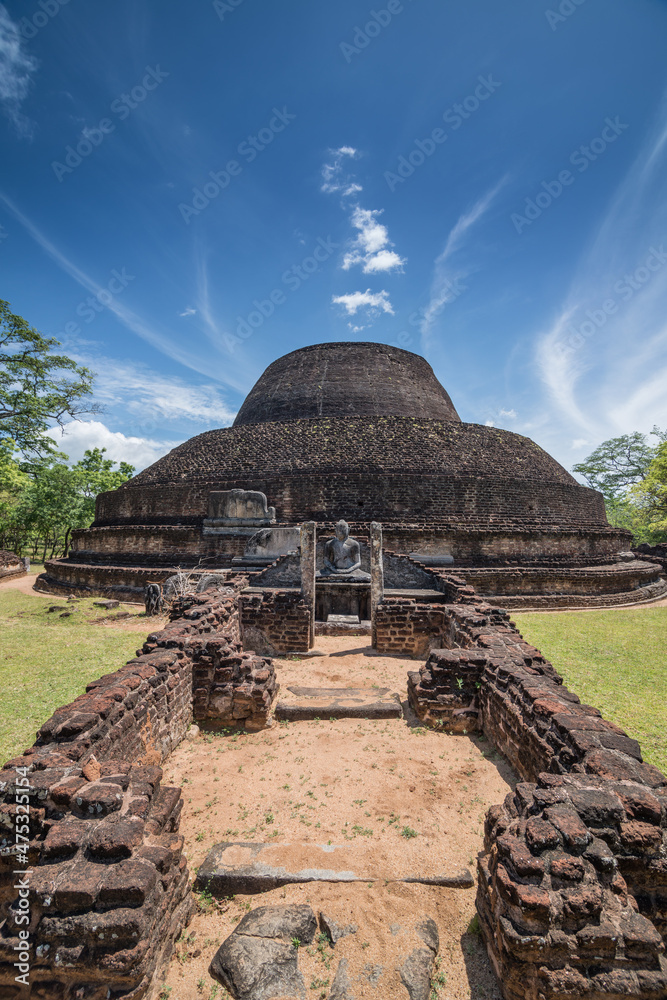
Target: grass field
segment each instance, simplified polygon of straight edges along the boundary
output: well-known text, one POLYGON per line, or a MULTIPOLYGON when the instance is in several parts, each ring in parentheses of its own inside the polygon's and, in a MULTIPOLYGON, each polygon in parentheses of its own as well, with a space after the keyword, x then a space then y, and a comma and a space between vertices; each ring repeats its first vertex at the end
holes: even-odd
POLYGON ((599 708, 603 715, 623 727, 629 735, 639 740, 645 760, 667 772, 667 606, 632 610, 605 610, 576 613, 523 614, 512 616, 526 640, 541 650, 563 676, 566 685, 585 702, 599 708))
MULTIPOLYGON (((151 627, 147 621, 145 629, 137 629, 137 623, 144 623, 143 615, 134 618, 138 609, 132 609, 134 627, 115 622, 111 625, 94 624, 114 613, 93 606, 93 599, 82 600, 75 605, 71 617, 59 618, 59 612, 48 613, 47 608, 57 603, 54 598, 27 594, 8 588, 0 591, 0 763, 20 753, 34 742, 36 730, 59 707, 68 703, 84 691, 87 683, 117 669, 133 656, 151 627)), ((65 602, 59 602, 63 611, 73 609, 65 602)))

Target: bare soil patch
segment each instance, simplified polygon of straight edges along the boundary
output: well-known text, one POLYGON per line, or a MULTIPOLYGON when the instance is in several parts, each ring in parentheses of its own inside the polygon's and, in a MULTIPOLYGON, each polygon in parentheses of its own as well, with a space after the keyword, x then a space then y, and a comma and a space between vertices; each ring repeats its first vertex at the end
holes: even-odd
MULTIPOLYGON (((250 907, 305 901, 341 924, 356 923, 359 931, 339 941, 334 950, 320 941, 299 952, 309 997, 327 997, 340 957, 347 957, 353 995, 406 999, 397 969, 417 944, 413 927, 424 916, 434 917, 440 932, 440 996, 455 998, 495 998, 501 996, 475 926, 474 890, 448 889, 393 881, 403 875, 444 875, 468 868, 475 872, 476 855, 482 847, 483 819, 488 806, 502 800, 517 778, 486 740, 425 730, 408 718, 375 721, 343 719, 278 724, 257 734, 205 733, 180 745, 165 764, 165 783, 182 786, 185 803, 181 821, 189 866, 194 873, 214 843, 227 840, 289 845, 300 867, 311 845, 343 845, 368 883, 315 883, 281 888, 260 895, 235 897, 220 904, 206 900, 179 944, 164 985, 172 988, 170 1000, 223 997, 206 971, 216 949, 250 907)), ((318 637, 316 646, 326 654, 321 658, 276 661, 282 699, 289 685, 332 687, 387 687, 406 698, 406 670, 419 668, 417 661, 375 656, 359 637, 318 637)))

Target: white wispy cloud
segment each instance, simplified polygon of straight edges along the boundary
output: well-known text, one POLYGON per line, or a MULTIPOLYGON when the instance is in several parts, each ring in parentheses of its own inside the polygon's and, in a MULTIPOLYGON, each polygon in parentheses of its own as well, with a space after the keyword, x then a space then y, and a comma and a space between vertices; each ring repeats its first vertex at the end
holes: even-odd
POLYGON ((387 227, 378 221, 378 217, 384 210, 370 210, 355 206, 351 218, 351 224, 359 231, 349 250, 344 256, 341 267, 345 270, 360 264, 364 273, 371 273, 391 271, 401 269, 406 261, 390 248, 394 245, 389 238, 387 227))
POLYGON ((196 315, 197 311, 195 308, 188 306, 183 311, 178 314, 180 318, 196 315))
POLYGON ((465 245, 465 241, 471 228, 477 223, 488 210, 493 200, 507 179, 503 179, 487 192, 466 212, 461 215, 448 235, 443 249, 434 262, 434 268, 428 305, 424 308, 420 328, 423 352, 428 351, 430 344, 430 335, 435 321, 445 305, 457 298, 467 287, 461 284, 476 268, 475 264, 459 256, 465 245))
POLYGON ((17 23, 13 21, 4 5, 0 3, 0 104, 5 114, 9 118, 18 134, 23 137, 31 137, 34 124, 21 112, 21 105, 28 95, 33 76, 38 67, 38 61, 24 51, 24 44, 17 23))
POLYGON ((235 415, 217 387, 210 383, 194 385, 179 377, 162 375, 145 365, 98 356, 76 355, 74 359, 96 371, 94 387, 95 400, 106 406, 121 407, 126 420, 148 430, 155 430, 173 422, 187 421, 213 427, 226 426, 232 423, 235 415))
MULTIPOLYGON (((364 274, 388 274, 394 272, 401 272, 407 260, 395 251, 386 226, 378 220, 384 210, 363 208, 354 198, 349 221, 358 234, 348 242, 340 267, 346 271, 358 266, 364 274)), ((345 170, 346 160, 359 157, 359 151, 349 145, 329 150, 329 160, 323 165, 321 190, 327 194, 338 193, 343 198, 356 196, 363 188, 354 180, 354 174, 345 170)), ((342 306, 349 317, 363 311, 367 322, 362 324, 348 323, 349 330, 357 334, 383 313, 395 314, 386 290, 375 292, 368 289, 333 297, 331 302, 342 306)), ((349 202, 340 202, 347 211, 350 206, 349 202)))
POLYGON ((377 315, 381 312, 393 315, 394 311, 390 302, 388 292, 384 290, 374 293, 369 289, 363 292, 359 291, 332 297, 332 303, 342 305, 347 315, 356 315, 361 309, 371 316, 377 315))
POLYGON ((362 186, 355 181, 351 175, 345 173, 344 168, 346 159, 354 159, 358 157, 358 151, 350 146, 343 146, 336 149, 330 149, 328 158, 329 162, 325 163, 322 168, 322 179, 321 190, 326 193, 340 193, 344 198, 362 191, 362 186))
POLYGON ((53 428, 46 433, 53 439, 58 449, 66 453, 72 462, 80 460, 87 449, 106 448, 106 457, 116 462, 126 461, 134 466, 137 472, 150 465, 178 445, 180 441, 162 442, 146 437, 126 435, 121 432, 110 430, 103 422, 96 420, 76 420, 65 423, 63 431, 58 427, 53 428))
POLYGON ((636 430, 649 431, 653 424, 667 425, 667 220, 667 95, 633 163, 619 184, 579 261, 574 277, 557 314, 536 340, 535 358, 537 370, 561 421, 565 420, 578 433, 573 447, 636 430))
MULTIPOLYGON (((0 192, 0 201, 50 258, 75 281, 93 295, 104 292, 106 306, 123 325, 157 350, 188 368, 211 378, 213 368, 217 379, 238 391, 245 391, 253 382, 238 373, 242 363, 233 367, 228 364, 215 364, 218 358, 193 349, 191 344, 182 345, 162 331, 158 331, 116 297, 107 302, 106 290, 75 264, 50 241, 18 208, 7 196, 0 192)), ((214 320, 205 298, 206 307, 205 322, 205 332, 219 352, 223 347, 223 335, 214 320)))

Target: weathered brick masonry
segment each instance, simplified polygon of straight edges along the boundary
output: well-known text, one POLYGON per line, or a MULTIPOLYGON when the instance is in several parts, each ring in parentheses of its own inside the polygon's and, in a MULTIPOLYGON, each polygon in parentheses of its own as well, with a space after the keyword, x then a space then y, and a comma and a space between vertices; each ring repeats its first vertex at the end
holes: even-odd
POLYGON ((667 938, 667 777, 642 760, 639 744, 564 687, 552 665, 522 638, 506 614, 481 602, 445 606, 450 619, 447 648, 433 651, 420 671, 409 674, 409 700, 422 720, 454 732, 482 730, 525 779, 501 806, 493 806, 487 815, 485 849, 480 857, 477 907, 486 944, 507 1000, 546 1000, 565 997, 612 1000, 633 996, 656 1000, 667 996, 667 974, 663 938, 667 938))
POLYGON ((209 431, 182 444, 121 487, 98 497, 94 526, 74 534, 68 559, 49 561, 40 584, 46 591, 94 590, 121 597, 139 589, 144 578, 202 564, 228 567, 242 553, 249 534, 238 528, 218 532, 205 525, 212 493, 237 489, 263 492, 276 512, 276 525, 293 527, 312 519, 324 533, 339 519, 346 519, 354 536, 367 535, 371 521, 382 522, 385 545, 401 553, 439 558, 451 556, 458 568, 498 568, 497 574, 479 578, 480 588, 488 581, 490 595, 525 594, 534 600, 567 594, 613 603, 620 593, 624 604, 667 590, 657 565, 634 571, 623 565, 597 575, 583 570, 616 564, 618 552, 629 548, 630 534, 607 524, 602 494, 581 485, 545 451, 529 439, 506 430, 461 422, 449 396, 423 358, 402 350, 371 343, 330 343, 301 349, 275 361, 260 378, 242 406, 233 427, 209 431), (531 567, 537 571, 522 578, 502 568, 531 567))
POLYGON ((0 996, 48 1000, 104 1000, 115 996, 137 1000, 147 992, 155 969, 168 958, 175 938, 189 918, 192 904, 178 824, 182 806, 181 789, 161 786, 162 769, 158 766, 183 737, 194 717, 221 724, 260 728, 265 724, 276 686, 272 661, 243 652, 239 641, 235 594, 213 597, 209 592, 182 602, 166 629, 150 634, 134 661, 87 686, 86 693, 55 713, 39 730, 37 741, 24 755, 7 763, 0 772, 0 996), (30 769, 30 912, 31 968, 29 993, 15 982, 15 946, 18 942, 19 916, 13 848, 17 810, 16 793, 19 767, 30 769))
POLYGON ((305 652, 309 650, 310 624, 311 611, 304 601, 300 590, 283 590, 277 589, 242 593, 239 597, 239 609, 244 647, 272 656, 290 652, 305 652))

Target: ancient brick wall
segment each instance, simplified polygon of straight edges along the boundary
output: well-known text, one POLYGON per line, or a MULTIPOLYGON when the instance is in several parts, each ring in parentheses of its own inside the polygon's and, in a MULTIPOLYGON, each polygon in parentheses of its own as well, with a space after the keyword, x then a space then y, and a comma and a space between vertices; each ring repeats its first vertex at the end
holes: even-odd
POLYGON ((665 777, 608 780, 586 774, 560 775, 542 773, 536 783, 520 784, 501 806, 491 808, 486 819, 485 851, 479 858, 477 907, 484 938, 507 1000, 556 1000, 564 997, 591 1000, 632 997, 653 1000, 667 996, 667 966, 659 927, 664 921, 664 857, 659 846, 665 837, 665 777), (650 892, 645 896, 623 874, 638 865, 650 892), (659 897, 662 919, 653 907, 651 897, 659 897))
POLYGON ((251 649, 260 654, 273 655, 290 652, 304 652, 309 650, 310 624, 311 611, 298 589, 277 589, 254 592, 250 590, 239 594, 239 610, 241 633, 244 648, 251 649))
POLYGON ((189 918, 192 904, 178 827, 182 801, 180 789, 161 786, 162 771, 158 765, 185 735, 192 719, 193 703, 198 717, 225 725, 258 728, 265 724, 276 687, 272 662, 243 652, 239 640, 235 596, 207 593, 178 601, 174 619, 163 629, 150 634, 136 658, 120 669, 88 685, 85 693, 58 711, 40 728, 35 745, 0 770, 0 996, 63 1000, 100 1000, 128 995, 137 1000, 149 989, 155 969, 168 959, 174 941, 189 918), (29 837, 30 991, 16 984, 14 963, 20 943, 22 903, 14 871, 17 818, 27 814, 24 795, 29 799, 29 837))
POLYGON ((631 591, 657 581, 661 571, 659 564, 646 561, 636 560, 632 562, 621 562, 612 566, 577 568, 530 567, 493 569, 465 567, 466 580, 480 593, 487 595, 499 593, 505 596, 524 595, 538 596, 542 594, 575 595, 587 596, 593 593, 600 595, 631 591))
POLYGON ((361 415, 392 414, 460 421, 449 396, 436 378, 429 364, 421 356, 382 344, 358 342, 314 344, 290 353, 273 362, 264 372, 245 400, 234 422, 235 427, 245 424, 310 417, 335 416, 342 414, 361 415))
POLYGON ((26 793, 23 765, 34 765, 29 774, 30 825, 28 895, 30 924, 24 926, 13 856, 0 857, 0 994, 5 998, 22 997, 99 1000, 122 995, 142 996, 148 988, 154 969, 167 959, 174 941, 190 914, 192 906, 182 840, 177 831, 182 803, 180 789, 161 787, 161 768, 114 758, 88 767, 60 753, 56 744, 32 761, 20 757, 0 770, 2 824, 11 842, 17 812, 26 793), (16 983, 16 957, 22 930, 30 933, 30 989, 16 983))
POLYGON ((263 491, 283 523, 345 519, 393 521, 419 525, 432 521, 451 528, 482 527, 522 529, 541 528, 605 527, 606 519, 601 495, 578 484, 559 464, 533 442, 511 432, 451 421, 394 416, 378 417, 349 416, 293 420, 249 425, 209 432, 187 441, 116 491, 99 496, 96 524, 141 523, 145 524, 194 523, 207 515, 209 491, 238 487, 263 491))
POLYGON ((564 996, 595 1000, 633 996, 654 1000, 667 994, 667 969, 662 938, 667 937, 667 777, 643 761, 638 743, 566 688, 551 664, 522 638, 506 614, 481 602, 445 606, 450 617, 449 648, 432 652, 425 666, 409 675, 409 700, 423 721, 456 732, 482 729, 525 780, 502 806, 494 806, 487 815, 485 849, 479 860, 477 906, 483 935, 507 1000, 555 1000, 564 996))
POLYGON ((26 574, 25 566, 22 559, 12 552, 7 550, 0 549, 0 580, 6 579, 10 577, 18 577, 26 574))
POLYGON ((173 566, 194 566, 200 561, 214 560, 230 563, 234 555, 242 555, 248 538, 253 530, 248 530, 247 536, 230 532, 211 536, 202 535, 200 524, 164 524, 111 526, 73 531, 69 557, 70 561, 81 563, 107 563, 112 565, 173 566))
POLYGON ((484 599, 490 604, 507 608, 512 611, 574 609, 623 607, 632 604, 640 604, 644 602, 652 602, 667 595, 667 583, 662 576, 651 582, 631 590, 614 593, 590 593, 586 595, 568 593, 560 594, 544 594, 540 595, 520 594, 510 597, 502 595, 484 595, 484 599))
POLYGON ((35 584, 35 589, 42 592, 60 594, 67 596, 73 593, 85 596, 93 594, 133 602, 143 603, 145 585, 150 582, 162 583, 177 571, 177 566, 167 567, 121 566, 98 565, 93 563, 84 564, 64 559, 62 560, 47 560, 45 564, 45 572, 38 577, 35 584))
POLYGON ((446 637, 449 631, 449 618, 445 605, 418 603, 408 598, 385 597, 377 608, 375 622, 376 648, 378 652, 387 655, 398 655, 416 658, 425 658, 431 649, 438 648, 448 644, 446 637))
MULTIPOLYGON (((604 505, 600 494, 576 484, 535 480, 528 486, 525 480, 506 478, 500 470, 486 478, 423 470, 386 472, 375 472, 371 469, 320 470, 316 467, 306 474, 267 472, 260 477, 250 471, 225 478, 221 474, 210 480, 188 479, 187 485, 159 484, 135 485, 99 496, 94 527, 118 524, 197 524, 207 516, 209 492, 237 488, 260 490, 276 508, 279 523, 294 524, 307 520, 334 522, 340 518, 434 526, 447 531, 467 528, 516 530, 605 527, 604 505)), ((614 537, 628 537, 617 530, 614 537)))

